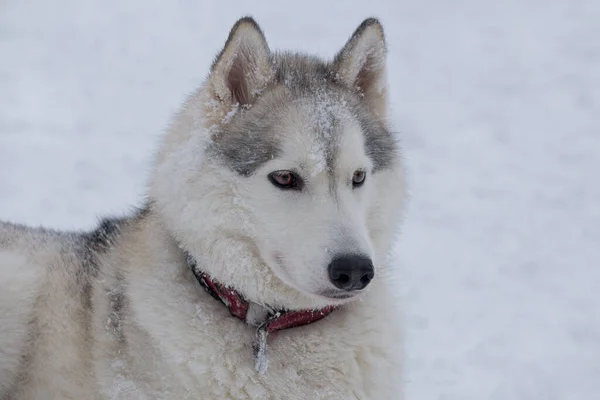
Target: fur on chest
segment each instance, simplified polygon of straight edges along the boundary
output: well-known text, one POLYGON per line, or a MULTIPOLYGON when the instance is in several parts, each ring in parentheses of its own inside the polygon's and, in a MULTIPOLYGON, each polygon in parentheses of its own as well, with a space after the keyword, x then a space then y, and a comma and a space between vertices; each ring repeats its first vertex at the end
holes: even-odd
POLYGON ((376 386, 377 369, 389 363, 384 332, 373 320, 361 325, 363 310, 349 307, 337 310, 326 318, 310 325, 273 332, 268 341, 268 369, 265 374, 258 374, 254 367, 254 352, 255 328, 247 325, 229 314, 228 310, 205 293, 192 290, 195 301, 180 300, 177 305, 159 301, 147 301, 135 307, 135 319, 126 330, 127 344, 119 359, 106 364, 109 378, 104 385, 124 387, 127 381, 132 391, 148 393, 149 398, 171 398, 176 395, 180 398, 198 398, 197 393, 204 393, 203 398, 264 399, 275 398, 312 398, 335 399, 368 398, 367 394, 376 386))

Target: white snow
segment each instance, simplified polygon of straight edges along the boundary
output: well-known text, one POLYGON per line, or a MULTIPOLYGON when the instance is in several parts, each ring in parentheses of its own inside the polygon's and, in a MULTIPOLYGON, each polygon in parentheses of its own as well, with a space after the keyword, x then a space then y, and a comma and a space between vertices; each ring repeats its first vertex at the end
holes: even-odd
POLYGON ((171 113, 202 80, 234 21, 243 14, 254 14, 265 31, 271 48, 304 50, 331 57, 364 17, 380 16, 386 30, 389 49, 389 74, 396 126, 402 134, 409 171, 412 199, 397 252, 402 271, 399 287, 405 302, 407 330, 407 399, 506 400, 593 400, 600 394, 600 20, 599 0, 415 1, 303 1, 301 5, 282 6, 279 2, 104 0, 4 0, 0 8, 0 219, 59 228, 89 228, 99 214, 124 212, 131 205, 140 203, 150 159, 171 113))

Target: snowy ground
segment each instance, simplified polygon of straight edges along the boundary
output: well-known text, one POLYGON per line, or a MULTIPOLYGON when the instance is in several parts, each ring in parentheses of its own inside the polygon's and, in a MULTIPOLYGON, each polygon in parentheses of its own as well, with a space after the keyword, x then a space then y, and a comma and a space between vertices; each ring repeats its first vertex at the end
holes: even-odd
POLYGON ((407 393, 409 399, 504 400, 592 400, 600 397, 600 99, 600 1, 381 1, 331 2, 308 0, 287 5, 266 2, 122 0, 0 0, 0 218, 58 228, 90 228, 99 214, 120 212, 139 201, 149 161, 162 128, 185 94, 203 80, 210 62, 237 16, 253 14, 263 26, 272 47, 299 49, 330 57, 365 16, 378 15, 386 27, 390 51, 389 70, 397 128, 403 133, 406 159, 410 169, 412 200, 398 251, 408 331, 407 393))

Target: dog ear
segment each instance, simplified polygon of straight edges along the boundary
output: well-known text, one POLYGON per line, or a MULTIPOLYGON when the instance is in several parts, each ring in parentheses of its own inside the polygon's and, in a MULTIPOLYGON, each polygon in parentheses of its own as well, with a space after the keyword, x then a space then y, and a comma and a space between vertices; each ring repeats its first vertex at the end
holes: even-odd
POLYGON ((209 83, 212 97, 225 107, 229 108, 236 103, 242 106, 252 104, 256 97, 264 88, 273 77, 273 72, 271 66, 271 54, 263 33, 257 23, 250 17, 244 17, 237 21, 231 30, 224 47, 217 56, 210 70, 209 83))
POLYGON ((340 52, 334 58, 333 67, 338 81, 344 85, 362 94, 369 100, 376 101, 385 97, 386 83, 385 69, 387 52, 383 28, 379 21, 373 17, 362 22, 340 52))

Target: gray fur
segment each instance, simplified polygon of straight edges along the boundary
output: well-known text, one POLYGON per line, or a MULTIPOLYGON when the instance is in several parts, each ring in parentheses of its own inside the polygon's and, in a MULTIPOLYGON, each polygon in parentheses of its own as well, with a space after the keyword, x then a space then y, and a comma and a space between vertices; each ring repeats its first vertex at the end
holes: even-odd
POLYGON ((396 142, 387 126, 385 108, 383 31, 375 20, 366 20, 332 63, 297 53, 270 53, 261 30, 252 19, 243 18, 235 25, 201 89, 188 99, 168 130, 156 160, 148 187, 149 205, 127 217, 105 219, 91 232, 61 232, 0 222, 0 400, 26 399, 207 398, 400 398, 401 332, 391 290, 384 279, 374 280, 369 289, 344 298, 328 294, 333 287, 326 272, 332 256, 353 251, 367 253, 385 278, 388 266, 386 260, 400 216, 404 187, 396 142), (187 251, 212 278, 233 289, 266 314, 271 309, 314 310, 335 306, 339 308, 317 325, 287 330, 269 344, 269 372, 256 376, 251 352, 256 333, 201 289, 185 261, 187 251), (311 196, 297 196, 274 189, 257 171, 273 158, 273 168, 290 168, 307 175, 311 196), (377 177, 358 191, 352 185, 352 172, 372 165, 377 177))
POLYGON ((234 117, 232 121, 221 129, 216 135, 208 151, 222 160, 224 164, 244 177, 252 174, 262 165, 272 159, 277 157, 280 151, 280 143, 274 130, 276 115, 282 106, 276 102, 261 101, 250 109, 241 111, 243 115, 237 118, 234 117))
MULTIPOLYGON (((88 346, 92 347, 95 339, 93 334, 94 292, 99 285, 102 260, 114 247, 120 236, 122 228, 130 225, 144 216, 147 211, 140 211, 128 218, 108 218, 101 221, 96 229, 88 232, 60 232, 43 228, 29 228, 22 225, 0 222, 0 249, 22 248, 26 242, 30 259, 35 259, 50 251, 54 252, 64 265, 50 266, 49 274, 59 274, 71 275, 72 282, 65 281, 65 295, 79 298, 78 307, 74 309, 72 317, 79 322, 73 328, 88 346), (73 270, 67 270, 64 266, 70 266, 73 270)), ((0 392, 0 400, 9 399, 20 395, 19 386, 33 378, 30 374, 30 365, 34 360, 36 349, 44 332, 38 315, 32 313, 28 326, 27 344, 22 350, 21 360, 15 379, 4 394, 0 392)), ((121 326, 124 319, 124 308, 126 304, 126 298, 124 294, 124 278, 117 273, 116 284, 105 292, 112 311, 111 327, 115 342, 120 343, 124 342, 124 336, 121 326)), ((91 361, 88 354, 85 352, 80 355, 84 364, 91 370, 91 361)), ((37 297, 35 309, 45 308, 44 299, 37 297)), ((38 284, 44 288, 43 281, 38 284)))
MULTIPOLYGON (((258 98, 251 107, 244 108, 219 128, 210 150, 224 161, 224 165, 244 176, 252 175, 264 163, 279 156, 281 135, 276 129, 282 112, 290 105, 302 100, 311 103, 317 113, 322 107, 323 98, 332 102, 345 103, 349 113, 358 120, 363 131, 367 153, 374 163, 374 172, 388 168, 398 159, 397 146, 393 135, 387 128, 385 122, 361 99, 361 95, 336 82, 335 64, 325 62, 316 57, 295 53, 274 53, 272 63, 275 69, 274 80, 258 98)), ((339 116, 330 111, 325 117, 328 121, 329 131, 306 131, 305 135, 317 135, 323 138, 327 150, 328 168, 332 170, 336 155, 337 134, 342 133, 335 130, 339 116)))
POLYGON ((115 275, 115 283, 106 290, 106 295, 108 299, 110 308, 109 325, 113 335, 115 336, 119 344, 124 347, 126 344, 126 337, 124 327, 124 323, 126 319, 126 315, 127 299, 125 294, 126 292, 126 283, 124 275, 118 271, 115 275))

